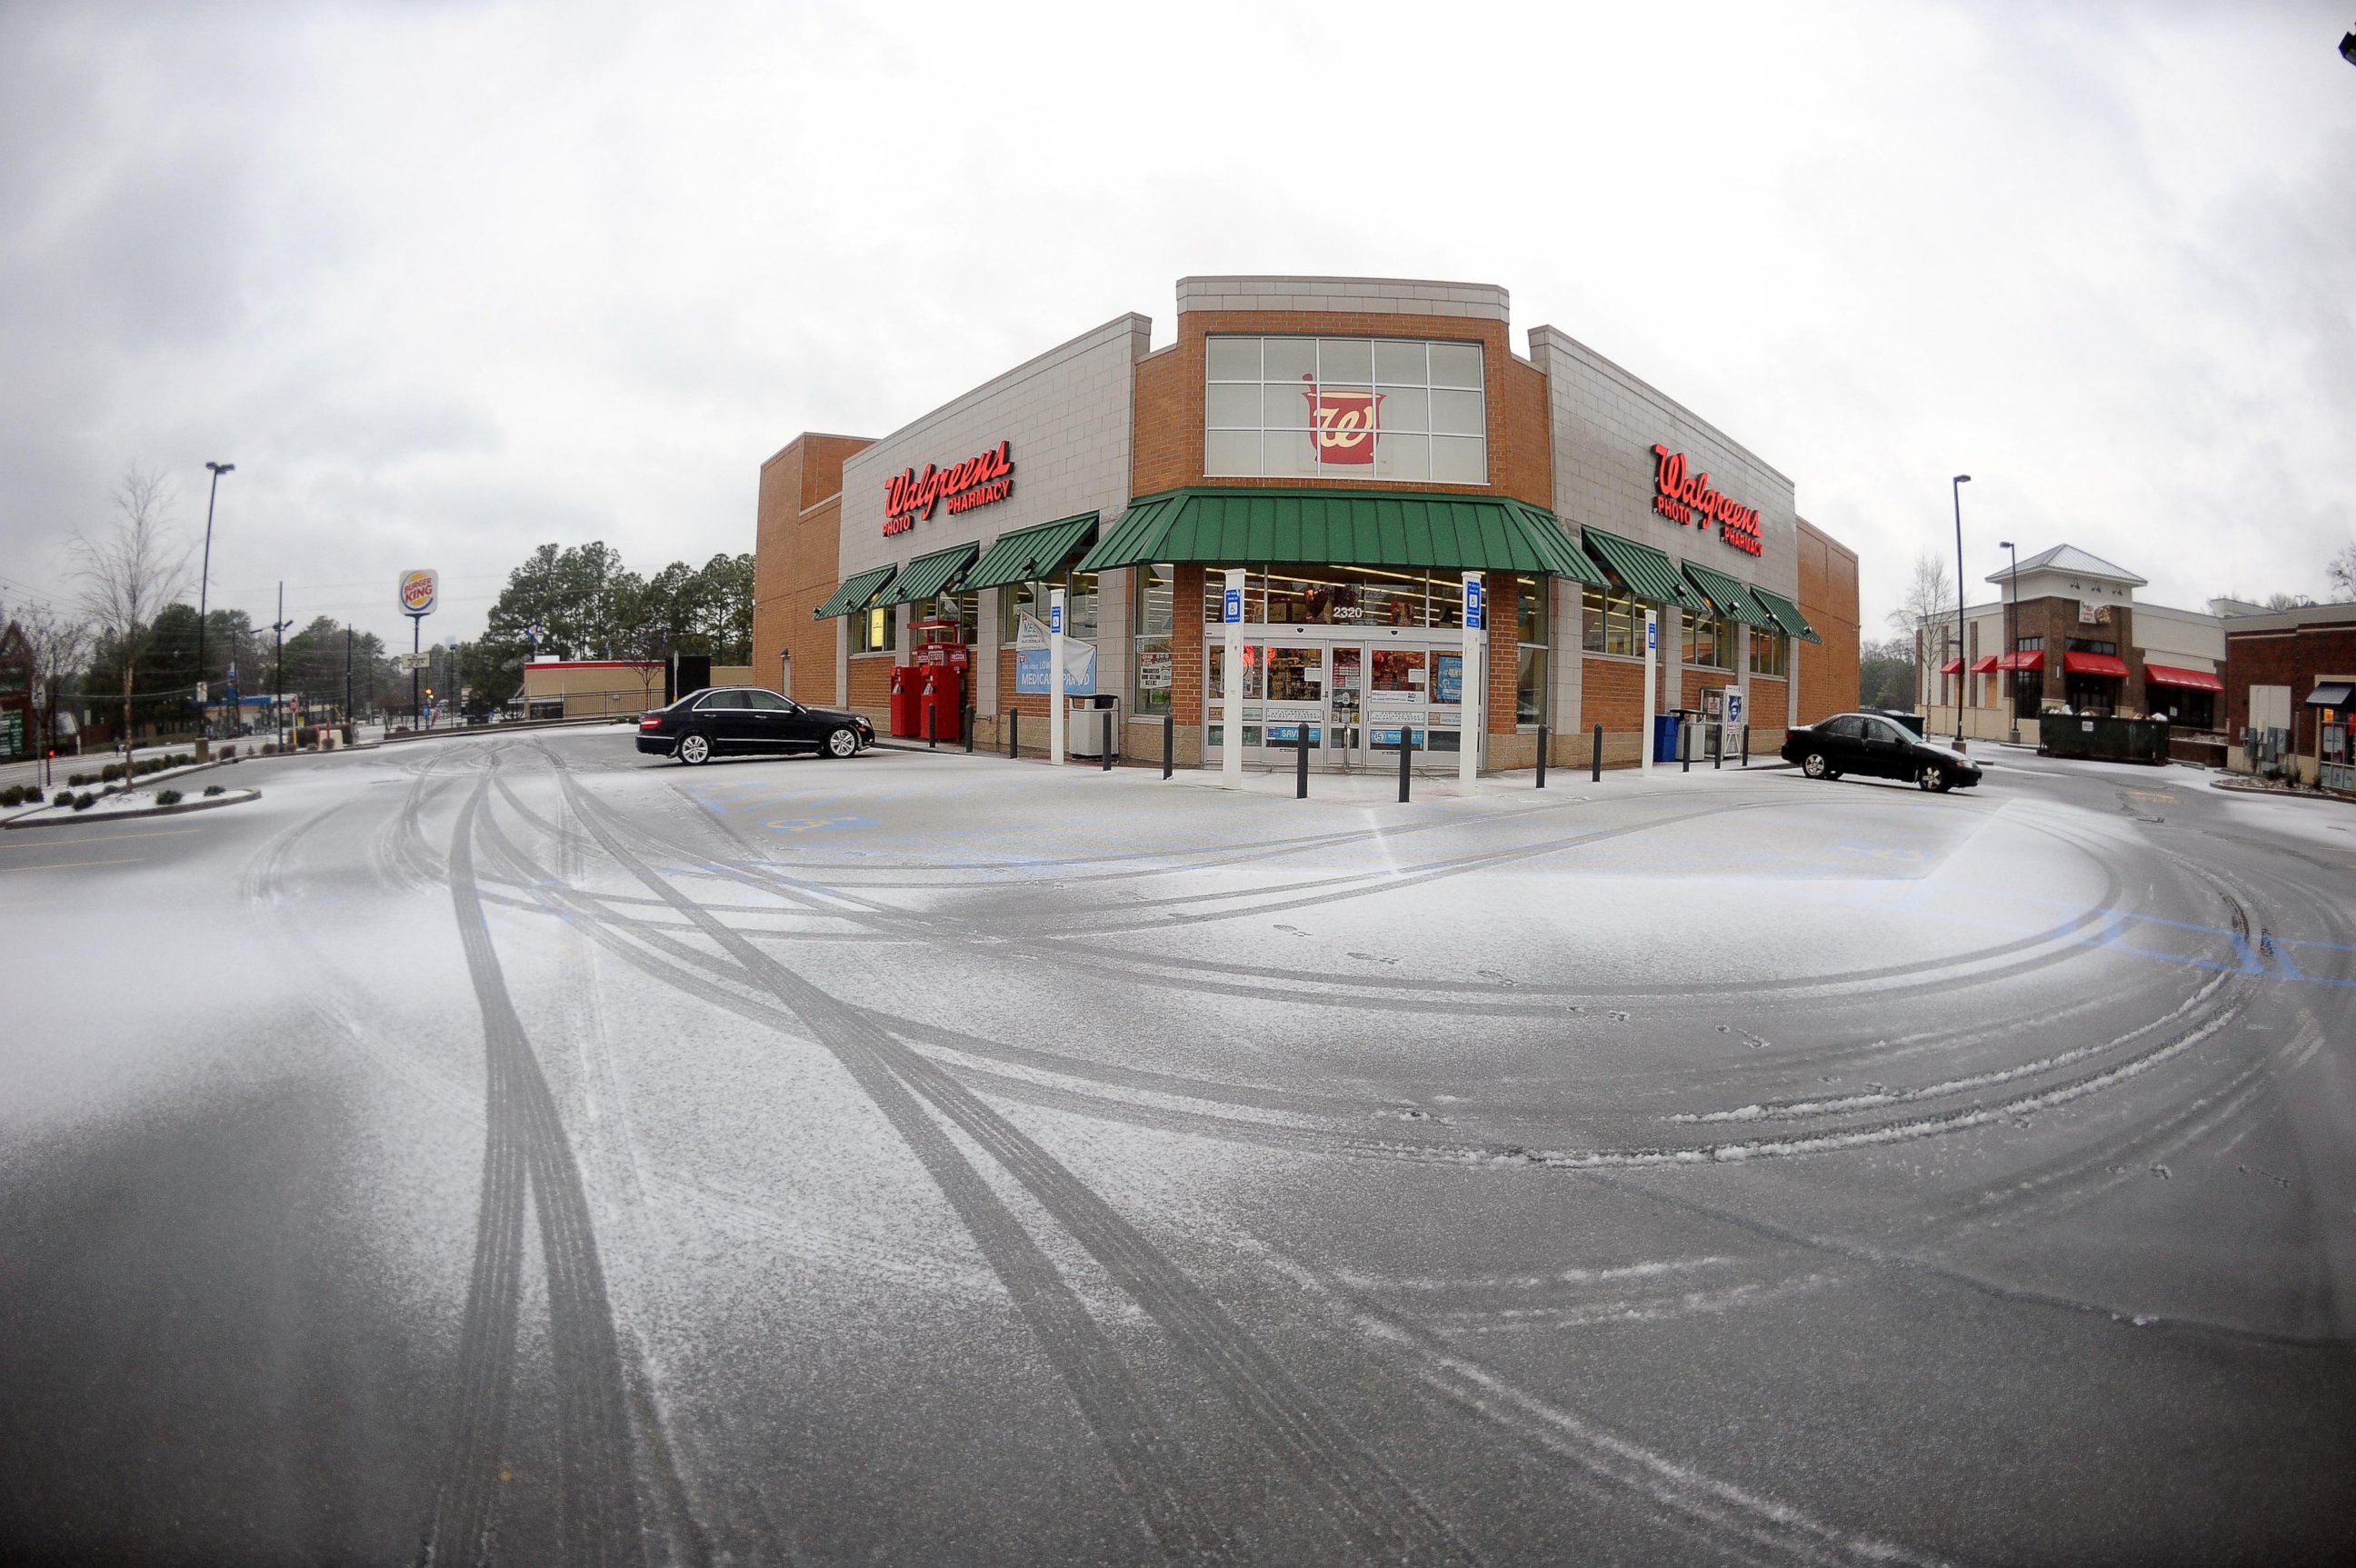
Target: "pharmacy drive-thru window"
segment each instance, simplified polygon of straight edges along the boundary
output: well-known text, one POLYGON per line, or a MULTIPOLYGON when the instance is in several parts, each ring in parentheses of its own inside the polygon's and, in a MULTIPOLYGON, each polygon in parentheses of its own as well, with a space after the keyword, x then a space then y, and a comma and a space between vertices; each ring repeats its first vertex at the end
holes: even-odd
POLYGON ((1212 277, 1180 281, 1174 333, 1158 343, 1148 317, 1128 315, 1056 346, 881 438, 803 435, 762 466, 756 553, 755 668, 793 669, 798 700, 854 708, 888 735, 916 736, 921 701, 953 710, 974 746, 1049 757, 1160 761, 1166 745, 1180 766, 1294 767, 1303 740, 1321 769, 1394 768, 1404 746, 1419 767, 1528 768, 1544 742, 1554 762, 1622 765, 1694 735, 1731 746, 1729 714, 1746 722, 1753 752, 1772 753, 1788 725, 1855 705, 1856 556, 1797 515, 1794 482, 1718 429, 1558 329, 1540 326, 1515 345, 1503 288, 1417 280, 1212 277))

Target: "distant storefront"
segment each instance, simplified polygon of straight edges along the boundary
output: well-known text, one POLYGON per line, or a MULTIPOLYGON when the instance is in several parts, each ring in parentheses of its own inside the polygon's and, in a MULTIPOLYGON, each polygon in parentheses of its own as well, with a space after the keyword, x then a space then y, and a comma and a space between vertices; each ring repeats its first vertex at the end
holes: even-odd
POLYGON ((980 743, 996 744, 1006 716, 1086 700, 1140 727, 1120 748, 1158 756, 1166 715, 1183 762, 1215 762, 1228 746, 1286 767, 1304 729, 1323 768, 1382 767, 1405 736, 1445 768, 1470 743, 1488 767, 1527 766, 1545 725, 1562 761, 1582 759, 1599 724, 1612 761, 1634 760, 1640 746, 1645 610, 1658 612, 1657 708, 1708 713, 1730 688, 1746 696, 1755 749, 1773 749, 1786 726, 1857 702, 1856 556, 1796 515, 1794 482, 1701 419, 1554 328, 1532 329, 1525 356, 1510 347, 1506 292, 1490 285, 1384 280, 1221 277, 1181 280, 1175 340, 1155 349, 1145 317, 1125 316, 1012 369, 881 440, 805 434, 763 465, 757 529, 754 676, 802 700, 847 705, 886 722, 893 690, 945 645, 962 649, 980 743), (1236 692, 1227 691, 1218 653, 1224 581, 1239 570, 1245 651, 1236 692), (1479 574, 1488 602, 1485 669, 1465 670, 1463 580, 1479 574), (1046 691, 1045 621, 1056 588, 1066 593, 1069 650, 1064 693, 1046 691), (1478 683, 1481 734, 1464 735, 1467 689, 1478 683))
POLYGON ((19 626, 13 622, 0 628, 0 761, 15 761, 32 757, 38 743, 39 728, 34 711, 35 671, 29 645, 19 626))
POLYGON ((2222 744, 2225 623, 2219 615, 2137 602, 2135 596, 2147 579, 2065 543, 2028 557, 1987 577, 1996 596, 1965 609, 1960 639, 1952 613, 1925 625, 1916 654, 1920 699, 1932 733, 1953 734, 1959 721, 1966 738, 2007 739, 2017 723, 2023 738, 2034 741, 2040 713, 2062 709, 2094 716, 2165 717, 2191 744, 2222 744))
POLYGON ((2230 742, 2229 766, 2243 771, 2274 771, 2334 790, 2356 793, 2356 747, 2351 747, 2351 726, 2356 720, 2356 604, 2334 604, 2232 617, 2223 624, 2227 651, 2224 697, 2230 742))

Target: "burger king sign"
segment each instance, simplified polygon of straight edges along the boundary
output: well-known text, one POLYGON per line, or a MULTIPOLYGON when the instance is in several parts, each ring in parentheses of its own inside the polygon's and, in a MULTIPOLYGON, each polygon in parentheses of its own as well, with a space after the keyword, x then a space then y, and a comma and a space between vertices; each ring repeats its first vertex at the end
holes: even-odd
POLYGON ((399 578, 398 589, 401 612, 416 618, 434 612, 438 596, 438 573, 430 569, 417 569, 403 572, 399 578))

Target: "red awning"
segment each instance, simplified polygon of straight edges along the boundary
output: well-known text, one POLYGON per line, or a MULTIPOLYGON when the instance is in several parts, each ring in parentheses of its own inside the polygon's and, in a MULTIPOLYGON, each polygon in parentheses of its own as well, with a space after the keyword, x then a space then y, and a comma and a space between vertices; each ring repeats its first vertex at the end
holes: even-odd
POLYGON ((2007 671, 2041 671, 2043 664, 2043 654, 2042 650, 2008 653, 1999 658, 1997 669, 2007 671))
POLYGON ((2115 656, 2077 651, 2064 651, 2064 669, 2067 673, 2120 678, 2126 678, 2129 672, 2126 664, 2115 656))
POLYGON ((1940 668, 1939 673, 1943 675, 1952 675, 1957 673, 1963 665, 1960 657, 1949 660, 1940 668))
POLYGON ((1987 655, 1975 661, 1970 668, 1973 674, 1984 674, 1996 671, 1999 666, 1997 655, 1987 655))
POLYGON ((2146 666, 2147 681, 2152 684, 2217 693, 2224 691, 2222 681, 2217 675, 2203 671, 2147 662, 2146 666))

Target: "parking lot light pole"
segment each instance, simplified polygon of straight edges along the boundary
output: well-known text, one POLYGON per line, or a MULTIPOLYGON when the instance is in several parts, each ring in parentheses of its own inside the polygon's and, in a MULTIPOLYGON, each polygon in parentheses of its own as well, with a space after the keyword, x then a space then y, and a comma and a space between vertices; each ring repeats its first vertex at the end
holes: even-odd
POLYGON ((1957 750, 1963 749, 1964 680, 1962 662, 1965 647, 1965 601, 1963 539, 1960 518, 1960 484, 1970 481, 1971 476, 1965 474, 1954 477, 1951 489, 1954 499, 1958 566, 1957 571, 1958 618, 1956 631, 1956 649, 1958 666, 1955 703, 1956 709, 1954 736, 1957 750))
MULTIPOLYGON (((2015 542, 2004 541, 1998 543, 2010 553, 2011 563, 2008 579, 2008 591, 2007 647, 2004 651, 2006 660, 2011 659, 2017 651, 2018 637, 2018 557, 2015 542)), ((2019 671, 2006 665, 2000 660, 2000 671, 2009 678, 2008 706, 2010 716, 2009 738, 2012 745, 2019 742, 2019 671)))
MULTIPOLYGON (((199 606, 196 666, 196 680, 201 688, 206 682, 205 660, 205 627, 208 597, 209 546, 219 480, 221 475, 233 471, 236 465, 208 461, 206 466, 210 472, 207 520, 200 572, 199 606)), ((198 703, 198 732, 196 749, 198 761, 209 757, 206 725, 206 697, 200 696, 198 703)))

